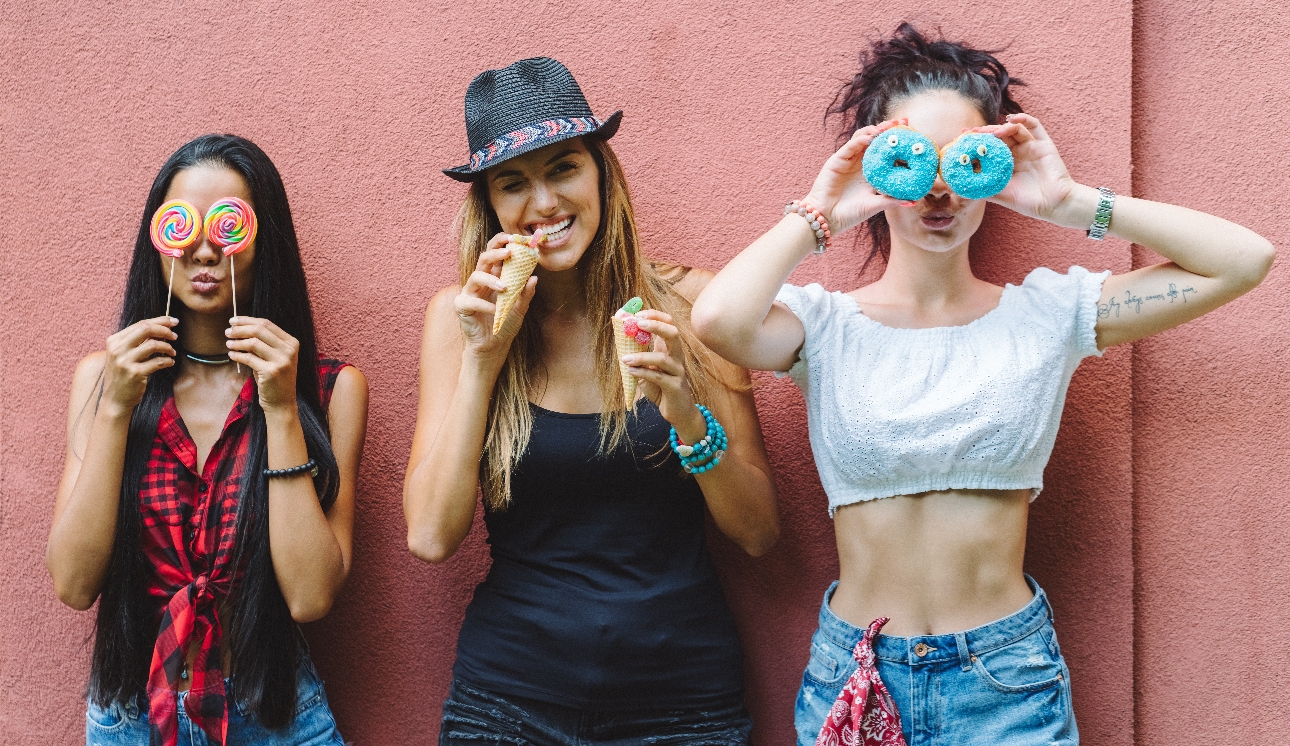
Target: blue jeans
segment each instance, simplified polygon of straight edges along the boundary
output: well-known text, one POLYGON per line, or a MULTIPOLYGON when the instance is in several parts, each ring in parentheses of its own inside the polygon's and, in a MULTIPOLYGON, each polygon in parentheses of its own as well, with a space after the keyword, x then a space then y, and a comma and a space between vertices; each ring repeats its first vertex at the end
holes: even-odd
MULTIPOLYGON (((297 702, 293 719, 289 725, 279 730, 267 730, 254 714, 243 710, 234 697, 236 678, 225 680, 229 704, 227 746, 343 746, 345 742, 338 732, 320 680, 307 658, 297 674, 297 702)), ((86 746, 148 746, 150 737, 147 710, 136 702, 114 703, 107 709, 89 702, 86 716, 86 746)), ((178 743, 182 746, 207 746, 210 742, 205 733, 190 720, 182 703, 188 692, 180 692, 178 743)))
MULTIPOLYGON (((880 635, 875 646, 879 673, 898 707, 907 746, 1041 746, 1079 744, 1072 706, 1068 669, 1061 655, 1045 593, 1027 576, 1035 596, 1022 610, 1000 620, 965 632, 935 636, 903 637, 880 635)), ((837 582, 826 591, 811 645, 811 655, 796 702, 795 721, 799 746, 812 746, 834 701, 857 666, 851 653, 865 631, 837 617, 828 606, 837 582)))
POLYGON ((454 679, 444 707, 439 746, 478 746, 484 744, 512 744, 516 746, 623 746, 647 744, 654 746, 747 746, 753 723, 741 699, 713 706, 688 709, 653 709, 607 712, 587 711, 525 698, 486 692, 454 679))

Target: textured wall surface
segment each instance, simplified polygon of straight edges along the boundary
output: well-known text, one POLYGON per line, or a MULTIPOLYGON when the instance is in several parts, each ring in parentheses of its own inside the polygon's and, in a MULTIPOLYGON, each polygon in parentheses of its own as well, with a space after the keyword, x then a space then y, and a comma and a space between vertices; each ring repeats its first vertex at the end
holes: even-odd
MULTIPOLYGON (((1052 131, 1076 179, 1219 211, 1271 232, 1289 227, 1274 205, 1251 211, 1276 183, 1255 151, 1233 156, 1222 112, 1254 122, 1256 142, 1279 142, 1275 120, 1288 110, 1272 66, 1288 56, 1273 2, 1241 4, 1241 20, 1283 46, 1271 62, 1259 44, 1211 41, 1212 30, 1230 28, 1232 0, 1195 15, 1161 2, 1050 3, 991 0, 870 6, 815 0, 788 13, 782 3, 660 0, 640 3, 246 2, 236 14, 167 2, 0 2, 0 296, 8 323, 0 327, 0 744, 74 743, 81 730, 92 616, 59 605, 42 562, 61 459, 67 390, 75 360, 101 346, 118 312, 128 254, 148 185, 167 155, 192 136, 214 131, 238 132, 263 146, 284 174, 309 275, 324 350, 355 362, 370 378, 372 411, 360 486, 354 572, 332 615, 306 630, 343 733, 360 745, 433 741, 464 607, 488 566, 481 525, 445 566, 422 566, 406 553, 399 492, 414 420, 417 347, 424 304, 455 275, 450 223, 464 189, 437 172, 466 159, 461 97, 475 72, 539 53, 558 57, 574 70, 598 114, 626 109, 615 147, 628 172, 648 255, 717 268, 775 221, 783 202, 804 192, 833 142, 820 118, 866 37, 907 17, 979 45, 1009 46, 1002 59, 1030 85, 1017 96, 1052 131), (1190 161, 1182 137, 1199 126, 1220 164, 1190 161), (1204 196, 1236 192, 1244 198, 1215 204, 1204 196), (1140 157, 1158 168, 1132 170, 1140 157)), ((1286 576, 1284 514, 1271 486, 1286 478, 1283 401, 1286 312, 1267 286, 1239 305, 1151 343, 1089 360, 1076 375, 1043 496, 1034 506, 1028 568, 1053 596, 1082 732, 1089 744, 1132 744, 1137 703, 1140 742, 1177 743, 1201 727, 1175 714, 1213 686, 1228 686, 1253 744, 1290 740, 1290 725, 1252 713, 1287 705, 1278 667, 1264 674, 1268 642, 1285 663, 1285 625, 1265 594, 1286 576)), ((783 539, 767 556, 752 561, 719 536, 712 546, 748 652, 749 699, 760 745, 790 742, 792 707, 821 593, 837 572, 832 528, 808 449, 801 397, 790 384, 761 376, 758 398, 782 497, 783 539)), ((1029 222, 992 207, 973 257, 983 277, 1016 284, 1034 266, 1128 269, 1135 259, 1129 246, 1029 222)), ((844 241, 823 259, 807 261, 793 279, 843 290, 859 284, 861 255, 844 241)))
MULTIPOLYGON (((1290 232, 1290 215, 1280 205, 1290 171, 1290 153, 1283 145, 1290 116, 1290 89, 1284 71, 1290 56, 1290 10, 1278 0, 1186 5, 1159 0, 1138 1, 1134 75, 1134 187, 1140 197, 1172 201, 1241 222, 1277 243, 1283 254, 1264 285, 1219 312, 1136 345, 1133 364, 1138 716, 1143 745, 1160 746, 1184 743, 1290 744, 1290 515, 1285 488, 1290 479, 1290 306, 1290 284, 1284 270, 1284 239, 1290 232), (1253 135, 1253 141, 1232 139, 1233 129, 1253 135)), ((1135 264, 1159 260, 1140 251, 1135 264)))

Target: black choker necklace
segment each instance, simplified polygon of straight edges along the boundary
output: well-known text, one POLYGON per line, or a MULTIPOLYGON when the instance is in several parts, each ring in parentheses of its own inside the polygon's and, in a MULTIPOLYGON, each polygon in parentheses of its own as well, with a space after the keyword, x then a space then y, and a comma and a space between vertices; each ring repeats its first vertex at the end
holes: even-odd
POLYGON ((200 355, 186 351, 184 351, 184 356, 188 359, 198 363, 209 365, 221 365, 233 362, 227 353, 220 355, 200 355))

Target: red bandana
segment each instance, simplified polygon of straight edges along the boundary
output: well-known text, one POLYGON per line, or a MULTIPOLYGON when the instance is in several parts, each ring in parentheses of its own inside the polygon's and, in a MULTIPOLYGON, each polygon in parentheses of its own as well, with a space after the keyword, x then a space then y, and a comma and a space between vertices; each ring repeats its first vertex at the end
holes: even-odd
POLYGON ((879 675, 872 643, 889 619, 884 617, 872 621, 852 653, 858 665, 833 705, 816 741, 816 746, 905 746, 897 707, 879 675))

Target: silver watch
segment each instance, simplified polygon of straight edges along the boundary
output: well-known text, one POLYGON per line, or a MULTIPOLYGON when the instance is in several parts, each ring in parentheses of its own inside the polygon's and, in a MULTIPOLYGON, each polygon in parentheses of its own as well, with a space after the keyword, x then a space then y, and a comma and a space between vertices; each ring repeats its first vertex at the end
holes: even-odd
POLYGON ((1087 234, 1090 239, 1099 241, 1104 238, 1108 229, 1116 195, 1112 190, 1104 187, 1098 187, 1100 197, 1093 222, 1087 234))

